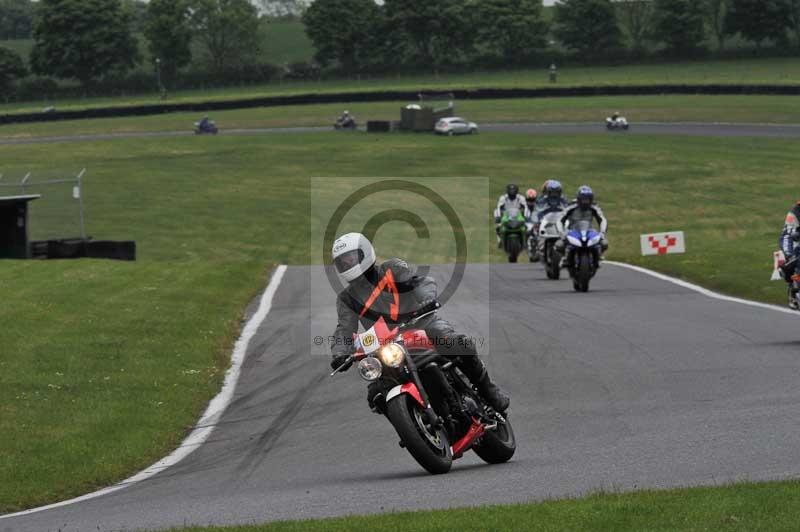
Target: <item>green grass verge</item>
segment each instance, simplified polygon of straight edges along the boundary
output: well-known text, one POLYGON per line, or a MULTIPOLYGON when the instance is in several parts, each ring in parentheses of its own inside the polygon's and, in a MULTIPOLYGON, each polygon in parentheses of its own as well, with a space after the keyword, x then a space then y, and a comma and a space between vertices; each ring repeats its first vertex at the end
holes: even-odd
POLYGON ((33 39, 12 39, 8 40, 0 40, 0 46, 10 49, 18 54, 27 62, 34 44, 33 39))
MULTIPOLYGON (((596 122, 601 128, 604 118, 616 110, 622 111, 635 127, 636 123, 645 121, 672 122, 694 121, 701 122, 766 123, 800 124, 800 98, 789 96, 668 96, 546 98, 536 99, 478 100, 457 102, 456 112, 479 123, 492 122, 596 122)), ((368 120, 399 120, 400 108, 408 102, 382 102, 293 106, 258 108, 216 112, 209 114, 223 130, 229 129, 313 126, 330 126, 343 109, 349 109, 363 125, 368 120)), ((109 118, 0 126, 0 139, 74 135, 144 132, 189 131, 202 113, 174 113, 142 117, 109 118)))
POLYGON ((312 520, 233 527, 193 527, 171 529, 175 532, 347 532, 354 530, 386 531, 411 530, 418 532, 472 531, 587 532, 788 532, 797 530, 797 501, 800 496, 800 482, 783 482, 762 484, 745 484, 723 487, 640 492, 627 494, 597 494, 577 500, 551 501, 541 503, 433 511, 410 512, 320 520, 312 520))
MULTIPOLYGON (((305 135, 134 139, 102 142, 0 147, 5 176, 56 169, 88 168, 85 191, 89 232, 99 238, 137 240, 140 259, 134 264, 100 261, 0 261, 0 324, 0 407, 0 511, 9 511, 74 496, 121 479, 174 449, 218 386, 244 307, 266 282, 266 271, 276 263, 302 264, 308 262, 308 227, 296 218, 310 209, 306 176, 393 176, 456 175, 491 176, 491 197, 476 196, 473 201, 484 204, 487 218, 469 223, 486 225, 496 197, 508 181, 537 186, 546 178, 559 177, 570 192, 585 182, 592 184, 611 221, 611 258, 648 266, 729 293, 779 304, 783 298, 783 285, 768 282, 772 254, 786 209, 796 198, 797 140, 731 139, 629 136, 537 136, 494 134, 449 139, 425 135, 337 135, 322 133, 305 135), (639 258, 639 232, 686 230, 689 254, 654 258, 639 258)), ((492 260, 505 260, 493 249, 492 260)))
POLYGON ((313 46, 305 31, 305 26, 301 21, 286 21, 272 21, 262 25, 262 49, 260 54, 264 61, 279 65, 300 61, 311 61, 315 52, 313 46))
MULTIPOLYGON (((572 67, 560 69, 558 87, 661 84, 800 84, 800 58, 723 61, 706 61, 608 67, 572 67)), ((256 86, 232 87, 221 89, 177 91, 170 95, 169 102, 194 102, 212 100, 233 100, 252 97, 305 93, 317 93, 347 91, 408 90, 436 90, 462 88, 479 88, 550 87, 546 69, 501 71, 484 72, 480 71, 459 74, 402 76, 309 82, 290 82, 256 86)), ((46 105, 54 105, 61 110, 160 103, 158 94, 112 98, 69 99, 53 101, 13 103, 0 106, 0 113, 17 112, 38 112, 46 105)))

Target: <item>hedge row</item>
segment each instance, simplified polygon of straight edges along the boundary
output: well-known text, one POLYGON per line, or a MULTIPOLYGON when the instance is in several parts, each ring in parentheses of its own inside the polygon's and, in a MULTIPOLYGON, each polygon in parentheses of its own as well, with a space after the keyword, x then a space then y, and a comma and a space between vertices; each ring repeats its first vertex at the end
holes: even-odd
MULTIPOLYGON (((115 107, 94 108, 78 110, 10 114, 0 115, 0 124, 23 123, 151 115, 179 112, 202 112, 280 106, 337 103, 407 101, 418 101, 419 91, 372 91, 290 95, 231 100, 115 107)), ((661 94, 706 95, 800 95, 800 85, 739 85, 712 84, 708 85, 666 85, 555 87, 549 88, 496 88, 447 90, 458 100, 475 100, 555 97, 608 96, 657 95, 661 94)))

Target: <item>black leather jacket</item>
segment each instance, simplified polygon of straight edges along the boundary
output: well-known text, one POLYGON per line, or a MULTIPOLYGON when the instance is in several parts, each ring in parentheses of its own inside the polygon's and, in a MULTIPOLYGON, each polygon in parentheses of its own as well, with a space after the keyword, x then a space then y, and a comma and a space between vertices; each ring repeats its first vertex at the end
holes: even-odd
MULTIPOLYGON (((382 316, 389 327, 404 323, 412 318, 420 311, 436 301, 437 289, 435 280, 429 277, 414 276, 404 283, 396 282, 393 274, 386 266, 388 262, 381 265, 376 265, 364 275, 352 282, 338 295, 336 304, 338 320, 334 333, 334 341, 331 347, 332 355, 348 354, 352 352, 353 334, 358 332, 359 323, 367 330, 382 316)), ((436 320, 435 314, 423 319, 420 328, 425 329, 426 325, 436 320)))

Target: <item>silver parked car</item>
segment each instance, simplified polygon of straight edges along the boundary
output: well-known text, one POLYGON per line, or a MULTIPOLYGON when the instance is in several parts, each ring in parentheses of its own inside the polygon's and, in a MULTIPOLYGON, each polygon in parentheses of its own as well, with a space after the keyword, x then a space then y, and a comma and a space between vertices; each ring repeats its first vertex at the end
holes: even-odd
POLYGON ((447 117, 439 120, 435 126, 435 132, 438 134, 445 134, 450 136, 458 134, 470 134, 477 133, 478 127, 474 122, 470 122, 460 117, 447 117))

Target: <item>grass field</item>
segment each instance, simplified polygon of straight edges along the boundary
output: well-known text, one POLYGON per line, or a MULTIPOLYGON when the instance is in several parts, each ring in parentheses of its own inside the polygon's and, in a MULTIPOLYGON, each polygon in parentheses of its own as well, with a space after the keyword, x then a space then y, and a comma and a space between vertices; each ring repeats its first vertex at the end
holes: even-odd
MULTIPOLYGON (((601 127, 605 117, 617 110, 622 111, 635 127, 637 122, 651 121, 662 122, 722 122, 796 124, 800 123, 800 98, 789 96, 671 96, 545 98, 539 99, 477 100, 456 102, 456 112, 480 124, 488 122, 596 122, 601 127)), ((223 131, 235 129, 311 126, 330 126, 346 107, 363 126, 367 120, 399 120, 400 108, 408 102, 381 102, 271 107, 214 112, 210 114, 223 131)), ((96 119, 27 124, 13 124, 0 126, 0 139, 15 139, 52 136, 144 132, 188 131, 203 113, 172 113, 145 117, 96 119)))
POLYGON ((10 40, 0 40, 0 46, 13 50, 20 55, 23 59, 27 61, 30 55, 34 43, 33 39, 14 39, 10 40))
MULTIPOLYGON (((0 323, 11 324, 0 329, 0 485, 0 512, 74 496, 121 479, 172 450, 217 390, 244 307, 266 282, 269 269, 277 263, 300 264, 308 262, 307 227, 296 216, 310 209, 307 176, 378 176, 469 175, 491 177, 492 194, 473 199, 486 205, 486 225, 496 197, 508 181, 537 186, 546 178, 559 177, 570 192, 585 181, 593 185, 610 221, 611 258, 645 265, 729 293, 775 303, 782 302, 783 285, 768 282, 772 254, 784 215, 797 193, 795 173, 800 163, 797 141, 764 139, 719 139, 631 136, 540 136, 493 134, 450 139, 424 135, 369 136, 319 133, 287 136, 191 137, 0 147, 6 176, 56 169, 89 168, 85 191, 89 233, 103 239, 136 239, 140 256, 136 264, 99 261, 0 261, 0 323), (643 259, 637 254, 640 231, 686 230, 689 254, 643 259)), ((502 254, 493 249, 492 260, 503 261, 502 254)))
POLYGON ((752 485, 738 485, 730 487, 687 489, 658 492, 643 492, 620 495, 614 494, 599 494, 578 500, 568 500, 522 505, 500 506, 442 511, 428 511, 312 521, 287 522, 237 527, 182 528, 173 530, 183 532, 348 532, 354 530, 369 530, 375 532, 393 532, 397 530, 413 530, 419 532, 443 532, 455 530, 467 532, 491 531, 498 532, 705 532, 792 532, 797 530, 797 501, 800 496, 800 482, 786 482, 752 485))
POLYGON ((264 25, 262 31, 263 37, 261 54, 267 62, 280 65, 297 61, 308 61, 313 58, 314 50, 311 42, 305 33, 305 27, 301 21, 275 21, 264 25))
MULTIPOLYGON (((583 86, 662 84, 737 84, 742 83, 800 85, 800 58, 750 60, 708 61, 608 67, 578 67, 560 68, 558 87, 583 86)), ((211 100, 232 100, 251 97, 320 92, 394 90, 435 90, 463 88, 497 87, 501 88, 550 86, 545 69, 512 71, 476 72, 459 74, 404 76, 317 81, 276 83, 258 86, 231 87, 220 89, 178 91, 170 95, 169 102, 193 102, 211 100)), ((21 112, 37 112, 47 105, 54 105, 60 109, 66 109, 160 103, 158 94, 149 94, 115 98, 99 98, 28 102, 0 105, 0 113, 21 112)))

